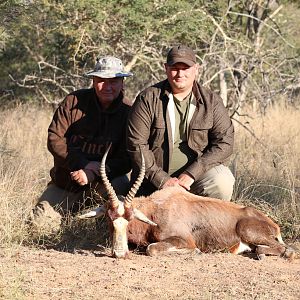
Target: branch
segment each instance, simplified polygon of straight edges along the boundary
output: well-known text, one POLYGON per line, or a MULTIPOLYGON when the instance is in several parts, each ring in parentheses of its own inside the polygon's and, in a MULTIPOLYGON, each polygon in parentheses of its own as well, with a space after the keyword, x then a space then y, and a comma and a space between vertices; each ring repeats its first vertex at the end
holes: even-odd
POLYGON ((34 80, 41 80, 41 81, 50 83, 56 86, 60 89, 65 93, 68 94, 70 91, 60 84, 55 80, 48 78, 43 78, 31 75, 32 76, 27 76, 27 74, 23 80, 23 83, 21 83, 14 79, 12 75, 10 73, 9 76, 18 86, 26 88, 32 89, 36 88, 36 85, 27 85, 26 82, 27 80, 25 79, 34 80))
POLYGON ((75 52, 73 56, 73 64, 75 70, 75 65, 76 57, 77 53, 78 53, 82 43, 85 32, 85 29, 83 29, 82 32, 80 39, 80 40, 77 47, 75 52))
POLYGON ((268 145, 260 141, 260 139, 256 136, 254 132, 241 122, 238 120, 234 118, 231 119, 233 120, 239 124, 241 126, 247 131, 251 134, 251 135, 258 143, 261 147, 268 150, 268 152, 272 153, 278 158, 280 158, 280 155, 276 152, 271 151, 268 146, 268 145))
POLYGON ((287 41, 281 34, 279 31, 268 24, 264 21, 260 19, 255 17, 248 14, 243 13, 239 13, 230 11, 227 13, 231 14, 251 18, 262 23, 267 27, 274 31, 286 44, 293 48, 295 48, 295 46, 294 46, 287 41))
POLYGON ((237 71, 247 76, 249 75, 249 73, 242 69, 235 68, 229 67, 222 69, 218 71, 209 79, 203 83, 203 85, 207 85, 216 78, 219 74, 223 72, 228 71, 232 72, 233 71, 237 71))

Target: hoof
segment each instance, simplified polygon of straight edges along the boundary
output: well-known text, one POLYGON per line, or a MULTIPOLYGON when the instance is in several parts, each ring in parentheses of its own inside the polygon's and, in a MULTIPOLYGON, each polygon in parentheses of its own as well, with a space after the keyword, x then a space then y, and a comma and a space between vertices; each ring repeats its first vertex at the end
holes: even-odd
POLYGON ((291 248, 286 248, 286 249, 283 256, 285 256, 283 257, 290 261, 294 260, 296 257, 296 252, 291 248))
POLYGON ((197 255, 201 255, 202 253, 200 249, 199 248, 195 248, 193 251, 193 254, 197 255))
POLYGON ((157 244, 155 243, 148 245, 147 250, 146 248, 146 253, 149 257, 150 256, 154 257, 158 255, 158 252, 155 246, 157 244))
POLYGON ((257 254, 257 259, 260 260, 261 260, 265 259, 266 255, 264 254, 257 254))

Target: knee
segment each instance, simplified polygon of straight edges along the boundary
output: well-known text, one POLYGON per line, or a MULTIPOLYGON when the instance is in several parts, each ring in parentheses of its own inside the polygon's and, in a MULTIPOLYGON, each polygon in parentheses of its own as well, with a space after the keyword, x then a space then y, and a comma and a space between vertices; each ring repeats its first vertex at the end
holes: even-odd
POLYGON ((214 180, 213 185, 215 190, 214 193, 215 193, 214 197, 224 200, 230 201, 232 197, 235 180, 234 175, 230 172, 229 168, 227 174, 219 174, 214 177, 213 182, 214 180))
POLYGON ((192 186, 193 190, 192 192, 209 197, 230 201, 232 196, 235 179, 229 168, 222 165, 220 165, 210 170, 197 182, 192 186))
POLYGON ((57 211, 50 205, 48 201, 40 201, 32 210, 29 217, 31 226, 35 227, 35 229, 46 234, 54 234, 58 232, 59 232, 61 224, 62 218, 61 214, 57 211))

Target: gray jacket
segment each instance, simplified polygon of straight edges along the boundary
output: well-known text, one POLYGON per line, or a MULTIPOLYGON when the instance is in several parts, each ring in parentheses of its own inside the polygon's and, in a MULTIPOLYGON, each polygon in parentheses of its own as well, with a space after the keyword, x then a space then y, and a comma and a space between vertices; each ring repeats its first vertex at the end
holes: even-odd
MULTIPOLYGON (((141 156, 140 151, 142 151, 145 158, 146 166, 146 177, 155 187, 160 188, 171 177, 168 173, 169 165, 173 147, 173 136, 175 120, 173 111, 174 107, 173 97, 169 83, 165 80, 154 85, 146 89, 138 95, 136 100, 129 115, 127 135, 128 150, 132 160, 134 170, 139 170, 141 165, 141 156)), ((198 82, 194 82, 193 91, 193 99, 189 110, 187 139, 188 145, 195 153, 195 159, 185 170, 196 180, 207 171, 213 167, 223 163, 232 153, 233 149, 234 129, 227 110, 224 106, 222 100, 218 95, 203 87, 198 82)))

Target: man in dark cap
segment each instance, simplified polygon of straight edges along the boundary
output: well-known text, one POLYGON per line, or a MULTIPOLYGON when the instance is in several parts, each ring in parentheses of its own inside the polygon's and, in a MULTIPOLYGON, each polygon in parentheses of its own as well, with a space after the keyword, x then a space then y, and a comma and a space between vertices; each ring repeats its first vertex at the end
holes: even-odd
POLYGON ((200 85, 196 80, 199 68, 194 51, 186 46, 180 45, 174 47, 169 50, 165 67, 167 79, 147 88, 138 95, 129 115, 128 130, 128 150, 133 162, 133 177, 135 177, 138 170, 141 166, 141 150, 145 158, 146 168, 146 174, 141 193, 148 194, 157 189, 161 189, 170 186, 180 186, 196 194, 208 196, 227 200, 231 199, 235 179, 228 167, 223 164, 233 152, 234 129, 226 108, 224 107, 222 99, 216 94, 200 85))
POLYGON ((107 158, 107 176, 118 194, 126 194, 128 187, 129 181, 126 175, 131 169, 130 159, 126 150, 126 124, 130 106, 125 104, 124 89, 124 77, 132 76, 132 73, 125 71, 121 60, 111 56, 107 56, 98 59, 93 70, 85 74, 93 79, 93 88, 77 90, 66 96, 65 100, 59 106, 54 115, 48 130, 48 149, 54 157, 54 165, 50 172, 51 180, 47 188, 39 199, 38 203, 33 210, 33 223, 46 230, 59 227, 61 219, 61 212, 75 212, 82 207, 96 196, 101 193, 101 181, 99 171, 100 162, 105 151, 109 144, 113 143, 107 158))

